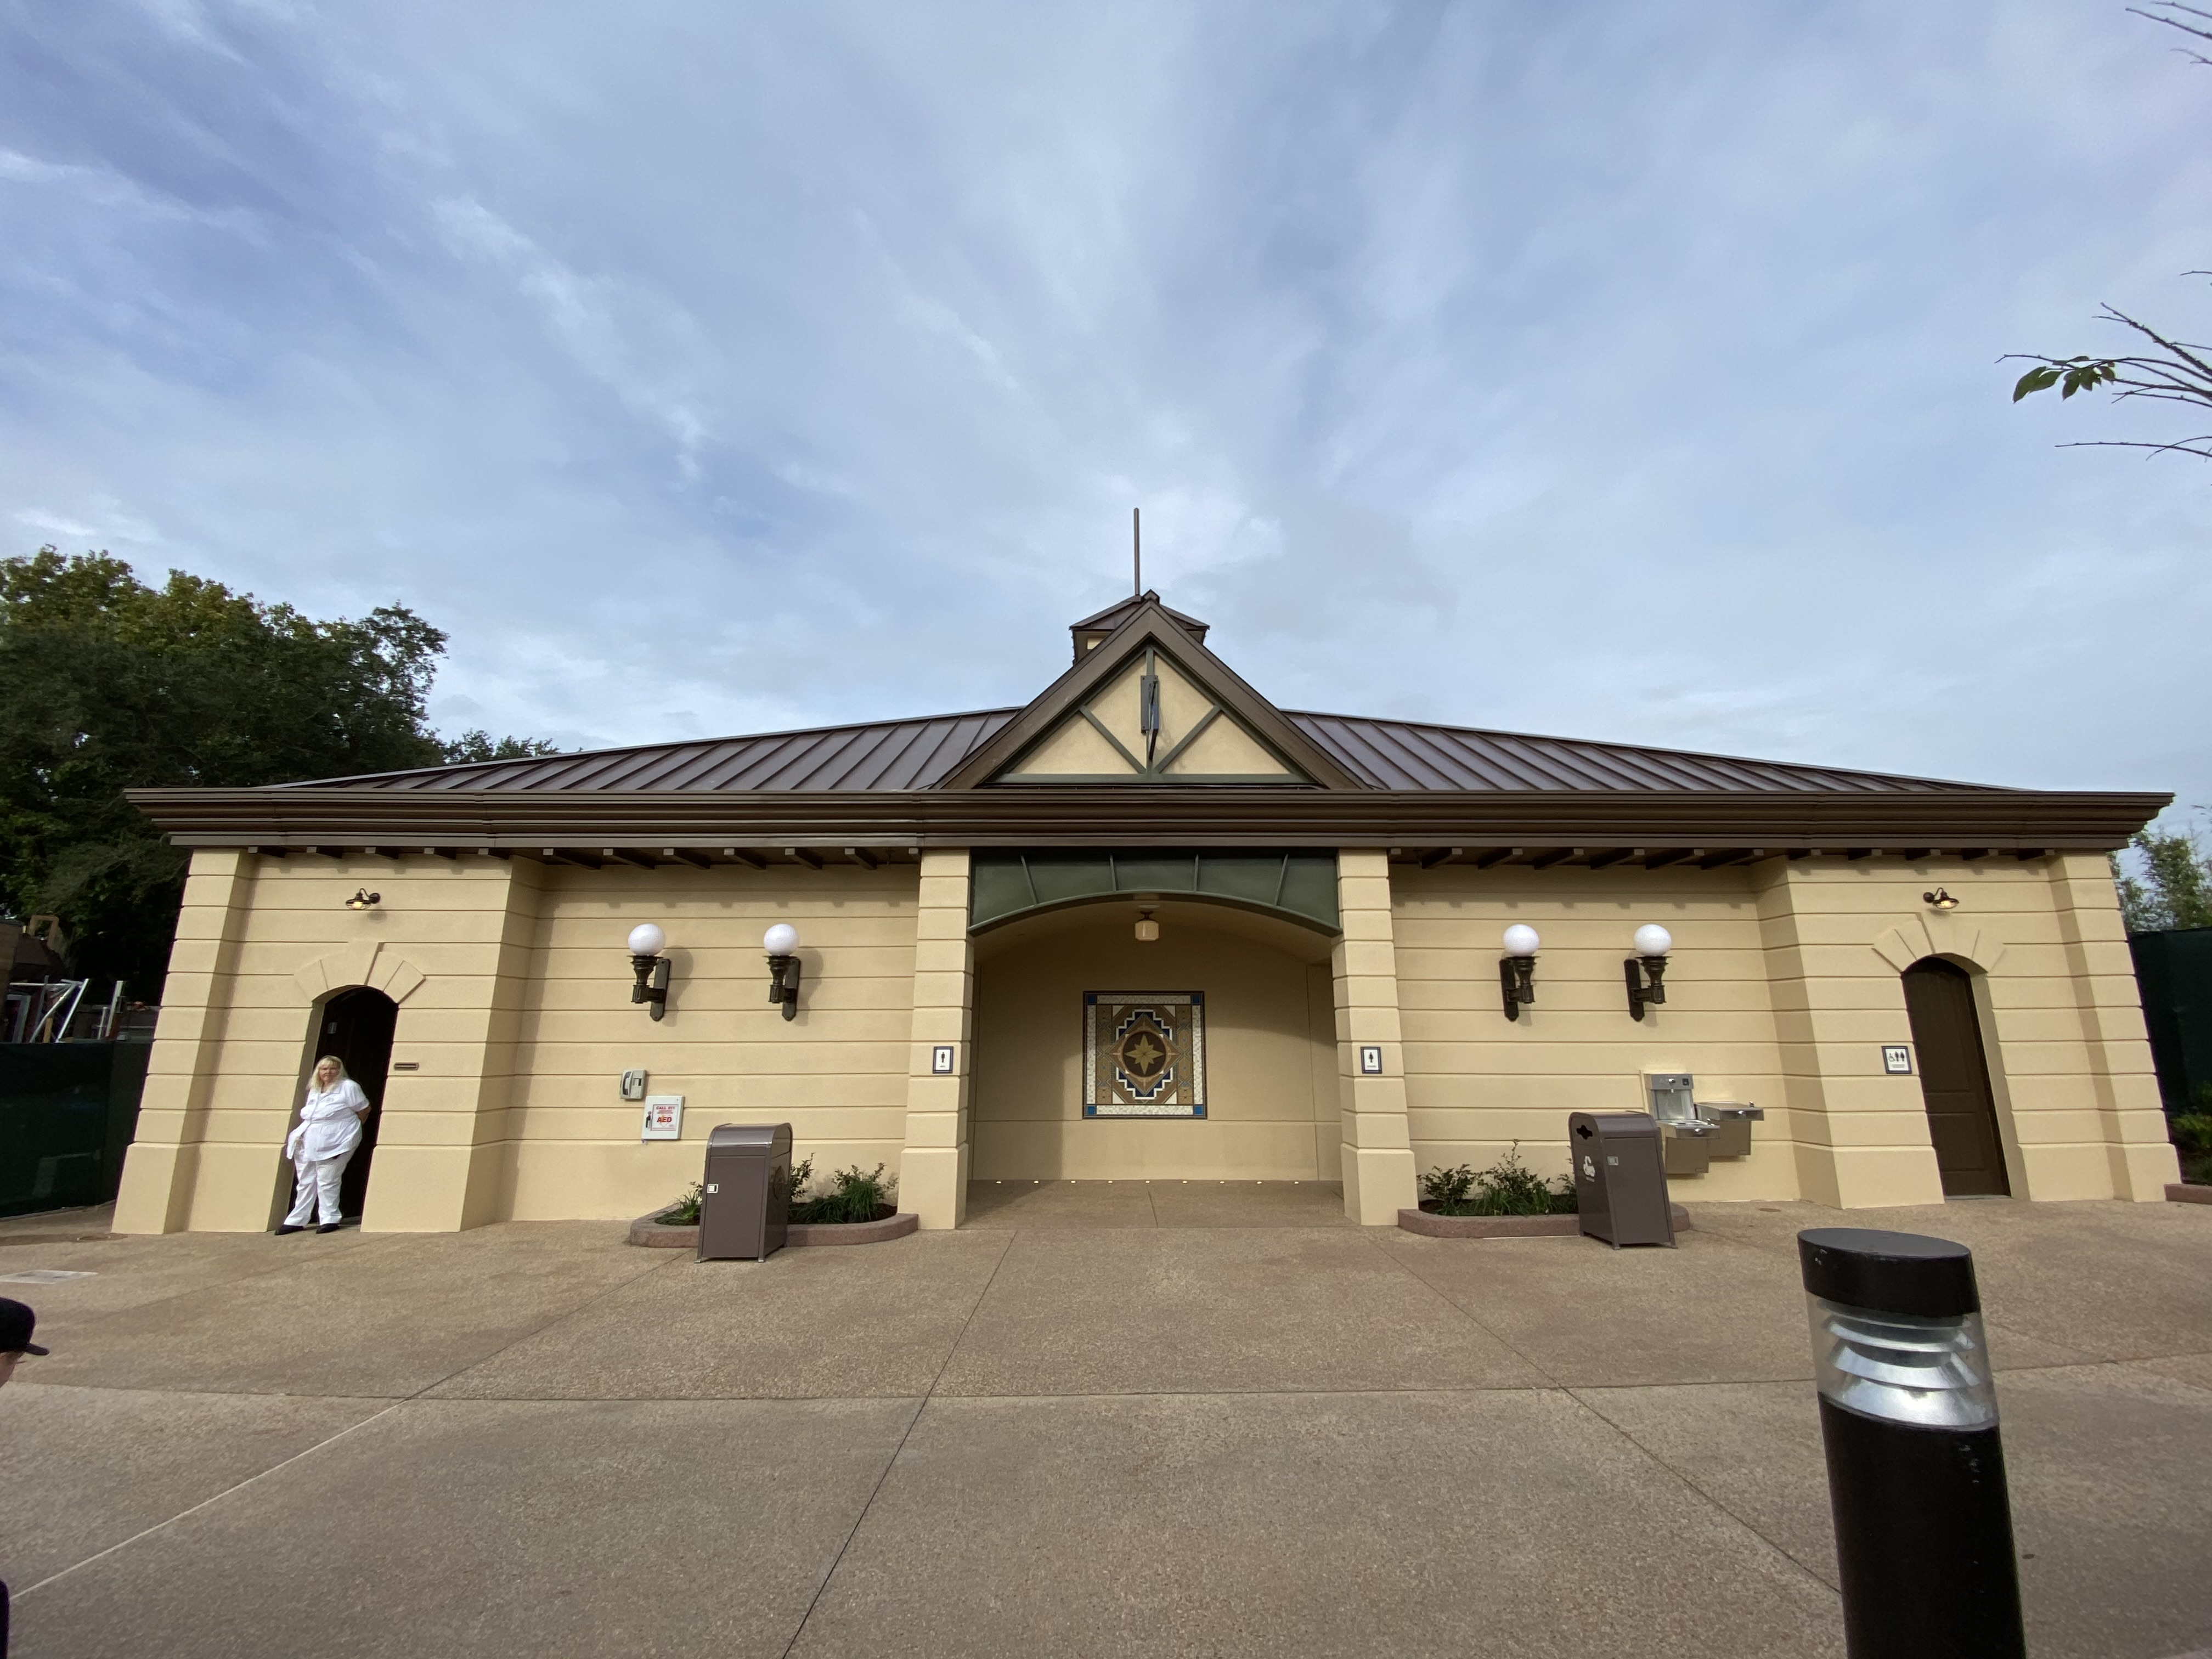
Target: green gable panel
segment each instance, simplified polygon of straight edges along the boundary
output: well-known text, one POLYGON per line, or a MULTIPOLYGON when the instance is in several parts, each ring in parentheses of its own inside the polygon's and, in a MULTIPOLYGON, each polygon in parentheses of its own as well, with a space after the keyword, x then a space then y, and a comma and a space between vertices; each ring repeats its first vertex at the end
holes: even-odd
POLYGON ((1146 894, 1207 898, 1282 917, 1333 933, 1338 929, 1336 856, 1333 851, 1041 849, 988 849, 971 854, 971 930, 980 931, 1034 912, 1066 904, 1146 894))

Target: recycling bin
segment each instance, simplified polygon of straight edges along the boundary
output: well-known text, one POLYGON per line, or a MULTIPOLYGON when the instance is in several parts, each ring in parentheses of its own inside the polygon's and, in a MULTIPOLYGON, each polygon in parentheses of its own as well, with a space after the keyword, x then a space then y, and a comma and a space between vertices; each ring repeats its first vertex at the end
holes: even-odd
POLYGON ((785 1125, 718 1125, 708 1138, 699 1232, 698 1260, 764 1259, 786 1243, 791 1182, 792 1128, 785 1125))
POLYGON ((1570 1115, 1569 1139, 1582 1234, 1606 1240, 1617 1249, 1626 1245, 1675 1245, 1660 1123, 1645 1113, 1575 1113, 1570 1115))

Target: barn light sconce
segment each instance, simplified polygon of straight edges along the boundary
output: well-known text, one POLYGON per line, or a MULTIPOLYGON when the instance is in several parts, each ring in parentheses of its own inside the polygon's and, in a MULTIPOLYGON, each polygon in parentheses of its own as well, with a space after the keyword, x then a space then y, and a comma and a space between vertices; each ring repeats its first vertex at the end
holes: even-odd
POLYGON ((1663 1006, 1666 1000, 1663 977, 1673 941, 1668 930, 1653 923, 1638 927, 1632 939, 1637 955, 1625 959, 1624 967, 1629 1009, 1635 1020, 1643 1020, 1647 1006, 1663 1006))
POLYGON ((1505 928, 1503 937, 1504 953, 1498 961, 1504 1014, 1510 1020, 1517 1020, 1521 1007, 1534 1003, 1533 978, 1535 957, 1540 943, 1537 931, 1525 925, 1516 924, 1505 928))
POLYGON ((363 888, 357 890, 356 894, 344 902, 347 908, 358 912, 363 912, 380 905, 381 893, 372 893, 363 888))
POLYGON ((787 1021, 795 1018, 799 977, 799 963, 795 954, 799 945, 799 934, 792 926, 779 923, 769 928, 763 936, 763 944, 770 973, 769 1003, 781 1005, 783 1018, 787 1021))
POLYGON ((1142 906, 1140 909, 1139 918, 1134 925, 1134 938, 1139 942, 1147 943, 1157 942, 1160 937, 1160 924, 1154 917, 1151 906, 1142 906))
POLYGON ((656 1022, 664 1018, 671 971, 670 961, 661 954, 665 941, 664 931, 655 924, 643 923, 633 929, 627 940, 636 976, 630 997, 634 1004, 649 1004, 649 1017, 656 1022))
POLYGON ((1923 902, 1939 911, 1948 912, 1959 907, 1960 900, 1948 893, 1944 888, 1939 887, 1932 891, 1923 893, 1923 902))

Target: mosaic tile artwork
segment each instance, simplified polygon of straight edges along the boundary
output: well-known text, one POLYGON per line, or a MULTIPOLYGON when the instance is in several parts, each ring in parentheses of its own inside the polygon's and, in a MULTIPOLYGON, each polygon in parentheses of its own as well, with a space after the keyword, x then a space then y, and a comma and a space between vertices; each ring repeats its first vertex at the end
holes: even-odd
POLYGON ((1164 1117, 1200 1118, 1205 1117, 1204 995, 1199 992, 1092 992, 1085 994, 1085 1116, 1089 1117, 1164 1117))

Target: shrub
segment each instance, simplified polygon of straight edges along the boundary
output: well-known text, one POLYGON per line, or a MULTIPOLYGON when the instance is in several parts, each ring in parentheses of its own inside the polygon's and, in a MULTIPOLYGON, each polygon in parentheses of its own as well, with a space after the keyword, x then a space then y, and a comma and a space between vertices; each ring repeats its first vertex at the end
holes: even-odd
POLYGON ((811 1156, 794 1162, 791 1169, 788 1188, 792 1218, 797 1219, 797 1212, 803 1200, 805 1189, 811 1182, 813 1170, 811 1156))
MULTIPOLYGON (((2180 1173, 2185 1182, 2201 1184, 2212 1183, 2212 1110, 2203 1109, 2175 1115, 2168 1120, 2171 1138, 2179 1154, 2180 1173)), ((2207 1090, 2199 1086, 2200 1100, 2207 1090)))
POLYGON ((1478 1172, 1467 1165, 1431 1170, 1422 1178, 1424 1206, 1436 1213, 1457 1216, 1517 1216, 1575 1213, 1578 1206, 1571 1182, 1559 1177, 1556 1183, 1527 1169, 1519 1160, 1516 1140, 1498 1162, 1478 1172))
POLYGON ((1479 1213, 1462 1207, 1469 1203, 1479 1176, 1470 1165, 1464 1164, 1449 1169, 1439 1168, 1432 1170, 1422 1177, 1422 1200, 1443 1214, 1479 1213))
POLYGON ((702 1182, 695 1182, 688 1191, 672 1205, 657 1214, 653 1219, 661 1224, 678 1225, 695 1225, 698 1224, 704 1192, 702 1182))
POLYGON ((846 1224, 872 1221, 890 1210, 896 1182, 884 1179, 884 1166, 879 1164, 872 1172, 864 1173, 855 1166, 834 1174, 831 1191, 807 1200, 798 1197, 800 1187, 794 1182, 794 1196, 788 1218, 793 1222, 846 1224))

